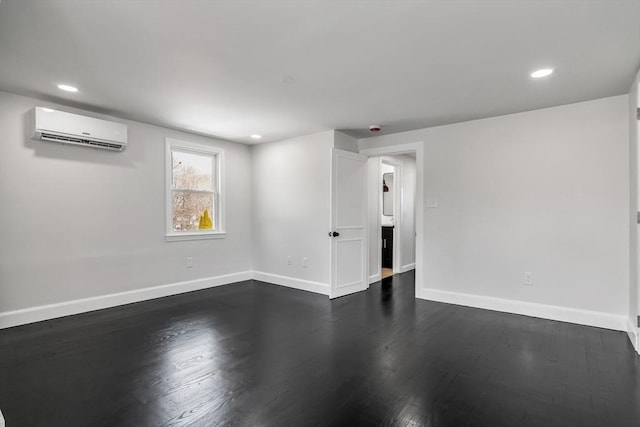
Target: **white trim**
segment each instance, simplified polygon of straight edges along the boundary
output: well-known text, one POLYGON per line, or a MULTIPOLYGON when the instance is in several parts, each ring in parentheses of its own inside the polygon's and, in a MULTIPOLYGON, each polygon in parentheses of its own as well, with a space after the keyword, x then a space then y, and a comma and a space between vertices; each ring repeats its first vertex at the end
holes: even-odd
POLYGON ((369 278, 369 284, 371 284, 373 283, 381 280, 381 274, 379 273, 375 273, 377 274, 370 275, 369 278))
POLYGON ((0 313, 0 329, 76 314, 138 302, 219 286, 252 279, 252 271, 242 272, 223 275, 188 281, 174 283, 128 291, 40 306, 0 313))
MULTIPOLYGON (((376 157, 376 173, 377 177, 376 184, 376 207, 377 205, 376 214, 376 236, 375 240, 376 250, 376 266, 375 270, 379 280, 381 280, 382 258, 382 254, 383 244, 381 234, 382 236, 382 199, 383 197, 380 190, 383 186, 382 161, 382 157, 376 157)), ((369 200, 367 203, 367 213, 369 216, 369 200)), ((370 249, 368 249, 369 252, 368 256, 370 261, 370 249)), ((366 185, 370 185, 369 180, 366 185)), ((369 178, 368 174, 367 172, 367 178, 369 178)), ((373 244, 371 241, 369 244, 373 244)), ((368 188, 367 192, 369 192, 368 188)))
POLYGON ((627 317, 609 313, 542 304, 484 296, 425 288, 418 288, 416 285, 417 297, 422 299, 497 311, 559 321, 603 328, 621 331, 627 331, 627 317))
POLYGON ((407 264, 402 266, 401 271, 401 272, 405 272, 416 269, 415 268, 415 262, 413 263, 407 264))
POLYGON ((186 232, 184 233, 173 233, 165 235, 165 239, 167 242, 180 241, 198 240, 213 239, 220 239, 226 237, 226 232, 186 232))
POLYGON ((418 146, 421 146, 421 142, 412 142, 414 143, 409 143, 393 145, 390 145, 374 148, 359 149, 359 153, 367 156, 372 157, 384 155, 398 155, 413 152, 417 150, 418 146))
POLYGON ((362 282, 355 282, 347 286, 341 286, 335 290, 329 296, 330 299, 334 299, 347 296, 364 291, 368 290, 368 283, 366 289, 362 289, 362 282))
POLYGON ((416 171, 415 216, 415 245, 415 286, 416 298, 419 289, 425 285, 424 278, 423 264, 424 260, 423 256, 424 252, 424 241, 426 237, 423 233, 424 227, 424 196, 423 192, 424 182, 424 150, 423 143, 413 143, 416 148, 416 171))
POLYGON ((631 318, 627 319, 627 333, 630 340, 637 353, 640 355, 640 328, 636 328, 631 318))
POLYGON ((305 280, 292 277, 279 275, 257 271, 253 271, 252 278, 255 280, 296 289, 320 294, 329 296, 330 288, 329 284, 305 280))

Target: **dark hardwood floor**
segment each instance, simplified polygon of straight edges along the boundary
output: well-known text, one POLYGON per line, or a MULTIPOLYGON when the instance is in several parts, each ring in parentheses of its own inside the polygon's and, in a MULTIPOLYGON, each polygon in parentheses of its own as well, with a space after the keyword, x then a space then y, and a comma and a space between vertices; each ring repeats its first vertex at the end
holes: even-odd
POLYGON ((624 333, 414 299, 414 275, 410 273, 398 274, 373 285, 369 291, 331 301, 323 296, 252 281, 24 326, 0 331, 0 406, 8 427, 29 426, 170 426, 193 425, 286 426, 414 425, 419 426, 640 426, 640 362, 624 333))

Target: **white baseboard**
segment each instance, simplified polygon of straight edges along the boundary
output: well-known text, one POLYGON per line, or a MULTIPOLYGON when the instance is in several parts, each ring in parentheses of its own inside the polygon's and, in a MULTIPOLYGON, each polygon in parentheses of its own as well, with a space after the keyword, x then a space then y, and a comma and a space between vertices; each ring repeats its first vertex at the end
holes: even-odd
POLYGON ((382 274, 378 273, 369 276, 369 285, 373 283, 381 280, 381 275, 382 274))
POLYGON ((413 263, 407 264, 402 266, 401 268, 401 272, 405 272, 416 269, 415 268, 415 262, 413 263))
POLYGON ((627 331, 629 338, 637 353, 640 355, 640 328, 637 328, 632 321, 632 319, 627 319, 627 331))
POLYGON ((416 294, 417 298, 484 309, 523 315, 584 325, 627 332, 627 317, 608 313, 564 307, 491 297, 433 289, 425 288, 420 288, 416 294))
POLYGON ((291 277, 256 271, 253 271, 253 279, 269 283, 306 291, 312 292, 324 295, 329 295, 330 291, 330 286, 324 283, 305 280, 291 277))
POLYGON ((6 312, 0 312, 0 329, 86 312, 147 300, 233 283, 252 279, 252 271, 236 273, 152 287, 82 299, 75 300, 6 312))

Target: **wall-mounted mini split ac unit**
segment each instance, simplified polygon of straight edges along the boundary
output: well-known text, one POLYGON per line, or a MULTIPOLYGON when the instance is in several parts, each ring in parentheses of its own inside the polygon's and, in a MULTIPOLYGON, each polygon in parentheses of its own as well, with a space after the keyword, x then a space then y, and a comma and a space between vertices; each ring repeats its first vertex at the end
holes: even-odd
POLYGON ((33 112, 33 139, 77 145, 116 151, 122 151, 127 145, 127 126, 123 124, 65 112, 41 107, 36 107, 33 112))

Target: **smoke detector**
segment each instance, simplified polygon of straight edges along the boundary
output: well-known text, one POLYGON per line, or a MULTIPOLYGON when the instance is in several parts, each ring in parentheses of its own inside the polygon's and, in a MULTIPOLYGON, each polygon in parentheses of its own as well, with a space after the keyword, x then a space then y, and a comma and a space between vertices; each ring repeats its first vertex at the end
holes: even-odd
POLYGON ((379 132, 381 130, 381 126, 379 125, 372 125, 368 127, 371 132, 379 132))

